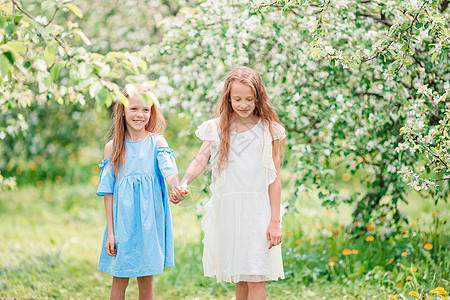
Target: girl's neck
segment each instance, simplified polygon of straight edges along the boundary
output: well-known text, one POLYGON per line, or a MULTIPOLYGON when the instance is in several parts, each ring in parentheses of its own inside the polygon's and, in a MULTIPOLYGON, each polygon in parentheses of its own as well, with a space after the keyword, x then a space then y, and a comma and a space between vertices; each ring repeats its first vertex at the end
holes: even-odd
POLYGON ((140 131, 131 131, 127 130, 125 133, 125 140, 131 142, 139 141, 145 138, 150 132, 144 130, 140 131))
POLYGON ((246 118, 242 118, 240 117, 235 113, 234 112, 231 118, 231 123, 248 124, 255 124, 259 121, 259 117, 257 116, 252 114, 252 115, 246 118))

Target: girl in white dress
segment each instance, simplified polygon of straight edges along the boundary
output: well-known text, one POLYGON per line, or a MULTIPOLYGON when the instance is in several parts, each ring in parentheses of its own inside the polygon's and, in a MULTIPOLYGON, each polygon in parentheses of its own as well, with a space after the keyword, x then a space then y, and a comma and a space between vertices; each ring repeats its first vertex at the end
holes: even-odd
POLYGON ((205 276, 216 277, 218 282, 222 281, 235 283, 236 299, 266 299, 265 281, 284 278, 280 244, 282 240, 280 199, 281 195, 281 183, 279 175, 280 165, 280 155, 286 133, 269 101, 262 80, 257 72, 247 67, 236 67, 226 78, 221 97, 216 107, 218 118, 204 122, 195 133, 203 142, 198 154, 188 168, 181 182, 181 188, 187 189, 187 185, 200 175, 210 159, 212 166, 212 182, 211 186, 212 196, 205 206, 206 212, 202 221, 204 236, 203 266, 205 276))

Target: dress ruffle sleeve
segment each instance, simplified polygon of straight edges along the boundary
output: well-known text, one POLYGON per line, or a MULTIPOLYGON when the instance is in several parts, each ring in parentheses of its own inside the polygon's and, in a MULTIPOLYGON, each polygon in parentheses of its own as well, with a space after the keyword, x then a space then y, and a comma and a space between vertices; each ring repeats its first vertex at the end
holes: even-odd
POLYGON ((284 128, 281 124, 274 122, 272 124, 273 136, 273 140, 280 140, 285 138, 286 136, 286 132, 284 128))
POLYGON ((199 126, 195 133, 201 140, 205 140, 219 142, 219 136, 218 131, 219 131, 217 119, 214 119, 206 121, 199 126))
POLYGON ((100 174, 99 181, 98 189, 96 193, 99 196, 104 196, 105 193, 111 193, 111 195, 114 191, 114 187, 116 179, 113 172, 112 163, 109 159, 109 157, 103 159, 99 166, 102 170, 100 174))
POLYGON ((277 177, 277 173, 273 159, 272 152, 272 141, 282 139, 286 137, 286 132, 282 125, 274 122, 272 125, 273 133, 273 137, 270 132, 268 124, 264 122, 264 128, 263 132, 264 140, 262 163, 265 169, 266 176, 266 180, 267 186, 274 182, 277 177))
POLYGON ((158 147, 157 150, 157 156, 158 166, 164 178, 166 178, 166 177, 174 174, 178 174, 178 171, 176 163, 174 156, 173 158, 174 151, 168 147, 158 147))

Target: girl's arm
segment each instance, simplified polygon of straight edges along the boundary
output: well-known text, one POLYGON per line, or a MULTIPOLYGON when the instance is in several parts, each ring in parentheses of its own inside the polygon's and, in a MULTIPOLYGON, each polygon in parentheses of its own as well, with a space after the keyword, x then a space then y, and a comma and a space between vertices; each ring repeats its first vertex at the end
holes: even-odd
MULTIPOLYGON (((108 235, 105 247, 108 255, 113 256, 117 255, 116 254, 115 241, 113 221, 113 194, 109 193, 104 193, 104 203, 106 215, 108 235)), ((104 152, 104 159, 110 156, 112 152, 111 142, 108 142, 105 147, 104 152)))
POLYGON ((207 140, 204 140, 195 159, 191 163, 188 168, 181 181, 182 188, 187 188, 188 183, 189 184, 203 172, 207 164, 211 154, 210 151, 210 147, 211 141, 207 140))
MULTIPOLYGON (((165 177, 166 182, 168 186, 171 190, 171 194, 169 198, 170 201, 176 204, 183 200, 185 198, 186 194, 181 191, 180 186, 180 180, 178 174, 172 174, 165 177)), ((165 139, 166 138, 161 138, 158 143, 158 147, 170 147, 165 139)))
POLYGON ((281 192, 280 165, 280 140, 276 140, 272 142, 272 153, 273 159, 277 173, 277 177, 273 183, 269 185, 269 193, 271 212, 271 217, 266 234, 269 241, 270 242, 269 249, 281 243, 282 239, 280 212, 281 192))
POLYGON ((116 256, 115 240, 113 222, 113 194, 107 193, 105 193, 104 198, 105 211, 106 211, 107 226, 108 234, 105 246, 108 255, 112 256, 116 256))

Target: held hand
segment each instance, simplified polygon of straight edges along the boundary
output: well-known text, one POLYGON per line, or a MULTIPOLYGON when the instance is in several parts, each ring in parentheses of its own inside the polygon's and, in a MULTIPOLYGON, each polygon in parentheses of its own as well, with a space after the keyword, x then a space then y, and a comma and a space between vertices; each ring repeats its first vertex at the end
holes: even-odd
POLYGON ((270 221, 267 231, 266 235, 269 242, 270 243, 269 248, 270 249, 274 246, 275 246, 281 243, 282 241, 282 235, 281 226, 279 220, 278 222, 274 221, 270 221))
POLYGON ((169 199, 172 203, 177 204, 183 200, 189 192, 189 190, 187 187, 183 186, 179 186, 173 188, 169 199))
POLYGON ((115 238, 114 235, 108 235, 107 240, 105 246, 106 250, 108 255, 112 256, 116 256, 115 238))

